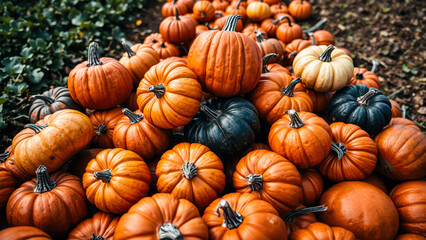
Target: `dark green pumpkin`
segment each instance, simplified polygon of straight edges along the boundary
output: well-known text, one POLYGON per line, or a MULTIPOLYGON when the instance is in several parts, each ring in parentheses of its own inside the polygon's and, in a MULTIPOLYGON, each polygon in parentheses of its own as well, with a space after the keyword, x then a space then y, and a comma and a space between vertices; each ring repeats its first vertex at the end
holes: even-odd
POLYGON ((199 111, 190 123, 185 126, 184 131, 187 140, 192 143, 200 143, 207 146, 223 160, 232 158, 242 153, 254 143, 256 134, 260 131, 260 126, 257 109, 247 100, 240 97, 233 97, 231 98, 213 98, 201 104, 199 111))
POLYGON ((390 122, 392 115, 390 100, 378 90, 374 88, 368 88, 366 85, 360 84, 358 85, 349 85, 336 92, 333 96, 328 106, 328 113, 332 122, 341 122, 354 124, 360 127, 371 135, 375 135, 382 131, 382 129, 390 122))

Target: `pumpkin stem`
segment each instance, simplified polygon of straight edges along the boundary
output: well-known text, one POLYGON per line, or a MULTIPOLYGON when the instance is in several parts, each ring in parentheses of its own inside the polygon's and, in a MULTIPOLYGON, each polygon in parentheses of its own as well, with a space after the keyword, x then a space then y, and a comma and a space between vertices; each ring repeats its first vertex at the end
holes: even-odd
POLYGON ((407 118, 407 106, 405 105, 403 105, 401 111, 402 109, 402 118, 407 118))
POLYGON ((240 5, 242 1, 243 0, 239 0, 237 4, 236 9, 238 10, 240 5))
POLYGON ((256 35, 257 42, 259 42, 259 43, 264 41, 263 36, 262 38, 262 33, 260 31, 256 30, 254 32, 256 35))
POLYGON ((222 227, 226 227, 229 229, 237 228, 243 221, 243 217, 238 213, 232 210, 232 208, 230 207, 228 202, 224 199, 222 199, 218 204, 218 206, 216 212, 218 217, 219 217, 221 216, 220 209, 224 210, 223 211, 224 221, 222 225, 222 227))
POLYGON ((100 60, 97 52, 98 48, 98 44, 96 42, 92 42, 89 44, 88 55, 88 61, 87 66, 89 67, 103 64, 100 60))
POLYGON ((327 210, 329 208, 325 205, 321 205, 319 206, 309 207, 295 210, 291 211, 287 216, 283 218, 284 221, 288 223, 293 223, 295 219, 295 217, 301 215, 309 213, 318 212, 322 212, 327 210))
POLYGON ((284 4, 283 0, 282 2, 280 2, 278 6, 280 10, 281 8, 282 10, 282 7, 284 4))
POLYGON ((335 152, 337 155, 339 160, 341 160, 345 154, 346 150, 346 148, 344 144, 340 143, 336 143, 332 142, 331 146, 331 150, 335 152))
POLYGON ((159 240, 183 240, 183 236, 176 226, 171 223, 166 223, 159 227, 159 240))
POLYGON ((154 94, 157 98, 161 98, 165 93, 165 89, 166 89, 164 85, 161 83, 157 85, 151 85, 148 89, 149 92, 153 92, 154 94))
POLYGON ((102 182, 107 183, 109 183, 112 176, 112 171, 110 169, 106 169, 106 170, 95 172, 94 173, 94 178, 102 180, 102 182))
POLYGON ((51 180, 49 176, 49 174, 46 167, 44 165, 40 165, 37 169, 35 173, 36 173, 36 183, 34 188, 34 192, 37 193, 41 193, 50 191, 54 188, 56 187, 56 182, 51 180))
POLYGON ((373 61, 373 65, 371 71, 373 73, 375 73, 377 69, 377 68, 379 65, 379 60, 375 59, 373 61))
POLYGON ((54 103, 55 101, 54 99, 48 96, 43 95, 39 94, 35 95, 34 95, 30 98, 36 99, 40 99, 44 101, 46 105, 50 105, 54 103))
POLYGON ((322 19, 313 26, 312 27, 308 29, 303 31, 305 33, 313 32, 318 30, 320 28, 326 23, 327 23, 328 20, 325 18, 322 19))
POLYGON ((158 42, 157 39, 155 39, 155 38, 150 41, 153 43, 157 43, 158 42))
POLYGON ((135 53, 131 48, 132 44, 127 41, 127 40, 123 38, 122 40, 121 38, 121 43, 123 47, 127 53, 129 58, 135 55, 136 55, 136 51, 135 53))
POLYGON ((283 94, 287 95, 285 96, 293 97, 293 92, 296 85, 297 84, 301 82, 301 78, 299 77, 295 79, 290 82, 290 84, 286 87, 282 89, 283 94))
POLYGON ((263 180, 262 175, 256 174, 249 174, 246 178, 247 180, 247 184, 253 192, 254 191, 259 191, 263 186, 263 180))
POLYGON ((181 169, 182 170, 182 174, 185 178, 189 180, 193 178, 197 175, 197 171, 198 167, 195 166, 194 163, 190 163, 188 162, 184 164, 181 169))
POLYGON ((35 132, 35 134, 38 134, 42 130, 48 126, 47 124, 43 125, 31 124, 28 124, 24 125, 24 128, 29 128, 35 132))
POLYGON ((216 118, 221 114, 216 111, 212 109, 205 105, 202 105, 200 108, 201 111, 211 120, 216 120, 216 118))
POLYGON ((262 62, 262 73, 267 73, 270 71, 267 68, 267 64, 270 58, 279 56, 275 53, 270 53, 268 54, 267 54, 263 57, 262 62))
POLYGON ((162 41, 160 47, 162 48, 166 48, 164 41, 163 43, 162 41))
MULTIPOLYGON (((284 17, 280 17, 280 18, 273 21, 271 22, 275 25, 279 23, 279 22, 283 20, 286 16, 282 16, 284 17)), ((282 4, 282 3, 283 2, 279 3, 282 4)))
POLYGON ((299 53, 296 51, 294 51, 287 56, 292 57, 293 57, 297 55, 299 53))
POLYGON ((374 89, 370 89, 366 94, 357 98, 357 100, 358 104, 362 106, 366 106, 369 105, 369 101, 371 97, 375 96, 377 93, 378 92, 374 89))
POLYGON ((313 38, 312 39, 312 45, 316 45, 316 40, 315 35, 311 32, 308 33, 309 37, 313 38))
POLYGON ((284 16, 283 15, 282 20, 285 19, 286 19, 289 25, 289 27, 292 27, 290 18, 288 16, 284 16))
POLYGON ((145 116, 137 114, 132 112, 132 111, 127 108, 124 108, 122 111, 123 114, 127 116, 130 120, 130 123, 133 124, 140 122, 143 118, 145 116))
POLYGON ((240 15, 232 15, 227 18, 225 25, 222 30, 223 31, 235 31, 238 20, 242 19, 240 15))
POLYGON ((392 93, 387 96, 390 100, 391 99, 397 95, 405 90, 405 88, 400 88, 400 89, 392 93))
POLYGON ((102 135, 102 134, 106 134, 108 129, 106 128, 108 127, 104 124, 100 124, 100 126, 99 124, 96 132, 96 136, 98 136, 98 137, 102 135))
POLYGON ((332 58, 331 60, 331 54, 334 49, 335 49, 334 46, 330 45, 329 45, 319 57, 319 60, 325 62, 331 62, 332 58))
POLYGON ((283 112, 285 113, 283 114, 287 114, 287 112, 290 116, 291 122, 290 120, 289 126, 292 128, 300 128, 304 126, 304 124, 302 120, 298 115, 296 111, 293 109, 283 112))
POLYGON ((356 73, 355 76, 356 79, 360 80, 364 79, 364 77, 361 71, 360 71, 356 73))
POLYGON ((178 10, 175 6, 175 18, 176 20, 180 20, 178 10))
POLYGON ((103 236, 97 235, 99 236, 95 236, 94 232, 92 235, 88 240, 106 240, 108 239, 101 237, 103 236))
POLYGON ((0 163, 2 163, 6 161, 10 156, 10 152, 9 151, 5 151, 5 152, 0 154, 0 163))

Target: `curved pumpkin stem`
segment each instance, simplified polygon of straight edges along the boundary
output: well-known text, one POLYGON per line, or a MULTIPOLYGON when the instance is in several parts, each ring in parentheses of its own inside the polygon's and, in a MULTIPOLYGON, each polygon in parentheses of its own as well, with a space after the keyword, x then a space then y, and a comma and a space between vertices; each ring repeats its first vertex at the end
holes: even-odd
POLYGON ((242 1, 243 0, 239 0, 235 9, 237 9, 238 10, 242 1))
POLYGON ((104 124, 100 124, 100 126, 99 124, 96 132, 96 136, 101 136, 102 134, 106 134, 108 129, 107 130, 107 126, 104 124))
POLYGON ((331 54, 334 49, 335 49, 334 46, 330 45, 329 45, 319 57, 319 60, 325 62, 331 62, 332 58, 331 60, 331 54))
POLYGON ((265 41, 264 40, 262 36, 262 33, 260 31, 256 30, 254 32, 256 35, 257 42, 261 43, 261 42, 265 41))
POLYGON ((297 55, 299 53, 296 51, 294 51, 287 56, 292 57, 293 57, 297 55))
POLYGON ((42 130, 48 126, 47 124, 43 125, 31 124, 27 124, 23 126, 25 127, 23 128, 29 128, 35 132, 35 134, 37 134, 42 131, 42 130))
POLYGON ((91 42, 89 46, 88 53, 88 62, 87 66, 89 67, 103 64, 100 60, 97 52, 98 48, 98 44, 95 42, 91 42))
POLYGON ((48 96, 47 96, 40 94, 36 94, 38 95, 34 95, 30 98, 35 99, 40 99, 44 101, 46 105, 50 105, 54 103, 55 101, 54 99, 48 96))
POLYGON ((259 191, 263 186, 263 180, 262 175, 256 174, 249 174, 246 178, 247 180, 247 184, 253 192, 254 191, 259 191))
POLYGON ((238 20, 242 19, 240 15, 232 15, 227 18, 225 25, 222 30, 223 31, 235 31, 238 20))
POLYGON ((179 21, 180 20, 179 15, 178 9, 175 7, 175 19, 179 21))
POLYGON ((194 163, 190 163, 188 162, 184 164, 181 169, 182 170, 182 174, 185 178, 189 180, 193 178, 197 175, 197 171, 198 167, 195 166, 194 163))
POLYGON ((101 237, 103 236, 97 235, 99 236, 95 236, 95 234, 91 234, 93 235, 87 240, 106 240, 108 239, 101 237))
POLYGON ((282 20, 286 19, 288 23, 289 27, 292 27, 291 21, 289 17, 288 16, 284 16, 283 15, 282 20))
POLYGON ((122 111, 123 114, 127 116, 130 120, 130 123, 133 124, 140 122, 143 118, 145 116, 137 114, 132 112, 132 111, 127 108, 124 108, 122 111))
POLYGON ((320 28, 326 23, 327 23, 328 20, 325 18, 322 19, 313 26, 312 27, 308 29, 303 31, 305 33, 313 32, 318 30, 320 28))
POLYGON ((121 43, 123 47, 127 53, 129 58, 135 55, 136 55, 136 51, 135 53, 131 48, 132 44, 127 41, 127 40, 123 38, 121 41, 121 43))
POLYGON ((216 118, 221 114, 219 113, 205 105, 202 105, 200 108, 201 111, 211 120, 216 120, 216 118))
POLYGON ((224 199, 222 199, 218 204, 218 206, 216 212, 218 217, 222 216, 221 215, 220 210, 221 208, 223 211, 224 221, 222 225, 222 227, 226 227, 229 229, 237 228, 242 222, 243 221, 243 217, 238 213, 232 210, 232 208, 230 207, 228 202, 224 199))
POLYGON ((102 182, 107 183, 109 183, 111 178, 112 178, 112 171, 110 169, 106 169, 106 170, 95 172, 94 173, 94 178, 102 180, 102 182))
POLYGON ((162 48, 166 48, 166 46, 164 42, 161 42, 160 48, 161 47, 162 48))
POLYGON ((148 89, 149 92, 153 92, 154 94, 157 98, 162 98, 160 97, 164 96, 166 87, 161 83, 157 85, 151 85, 148 89))
POLYGON ((360 80, 364 79, 364 77, 361 71, 360 71, 356 73, 355 76, 356 79, 360 80))
POLYGON ((378 67, 380 63, 379 64, 379 60, 375 59, 373 61, 373 65, 371 71, 373 73, 375 73, 377 69, 377 67, 378 67))
POLYGON ((40 165, 37 169, 35 173, 36 173, 36 183, 34 188, 34 192, 37 193, 41 193, 50 191, 54 188, 56 187, 56 182, 51 180, 49 176, 49 174, 46 167, 44 165, 40 165))
POLYGON ((282 89, 283 94, 287 95, 285 96, 293 97, 293 92, 296 85, 297 84, 301 82, 301 78, 299 77, 295 79, 290 82, 290 84, 286 87, 282 89))
POLYGON ((308 36, 312 38, 312 45, 316 45, 316 40, 315 36, 311 31, 310 33, 309 31, 308 36))
POLYGON ((366 106, 369 105, 369 101, 371 97, 375 96, 378 92, 376 90, 372 89, 367 92, 367 93, 362 96, 358 97, 357 100, 358 104, 362 106, 366 106))
MULTIPOLYGON (((271 22, 275 25, 276 25, 281 21, 287 17, 285 16, 281 17, 280 18, 273 21, 271 22)), ((281 3, 282 5, 282 2, 281 3)))
POLYGON ((283 112, 285 113, 283 114, 287 114, 287 112, 290 116, 291 122, 290 120, 289 126, 292 128, 300 128, 304 126, 304 124, 302 120, 298 115, 296 111, 293 109, 283 112))
POLYGON ((10 156, 10 152, 9 151, 5 151, 5 152, 0 154, 0 163, 2 163, 6 161, 10 156))
POLYGON ((346 148, 344 144, 340 143, 336 143, 332 142, 331 146, 331 150, 335 152, 337 155, 339 160, 341 160, 345 154, 346 150, 346 148))
POLYGON ((182 234, 176 226, 171 223, 166 223, 159 227, 159 240, 183 240, 183 236, 182 234))
POLYGON ((270 71, 267 68, 267 64, 270 59, 270 58, 279 56, 275 53, 268 53, 270 54, 266 54, 262 59, 262 73, 267 73, 270 71))
POLYGON ((293 223, 295 219, 295 217, 301 215, 309 213, 318 212, 322 212, 327 210, 329 208, 325 205, 321 205, 319 206, 309 207, 295 210, 291 211, 287 216, 283 218, 284 221, 288 223, 293 223))

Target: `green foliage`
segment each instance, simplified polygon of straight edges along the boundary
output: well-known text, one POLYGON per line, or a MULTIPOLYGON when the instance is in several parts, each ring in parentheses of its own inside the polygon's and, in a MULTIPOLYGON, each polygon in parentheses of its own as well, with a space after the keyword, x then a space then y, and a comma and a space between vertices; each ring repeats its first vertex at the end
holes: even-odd
POLYGON ((0 4, 0 61, 0 87, 2 91, 0 98, 0 129, 6 128, 7 123, 19 119, 24 123, 28 110, 28 99, 31 94, 45 90, 50 86, 66 85, 67 75, 66 66, 71 69, 78 63, 85 59, 89 42, 94 41, 98 42, 102 51, 110 52, 116 49, 120 49, 119 41, 124 35, 123 31, 128 30, 128 23, 135 21, 135 16, 142 9, 144 0, 139 1, 119 0, 103 0, 99 1, 77 0, 48 0, 12 1, 2 0, 0 4))

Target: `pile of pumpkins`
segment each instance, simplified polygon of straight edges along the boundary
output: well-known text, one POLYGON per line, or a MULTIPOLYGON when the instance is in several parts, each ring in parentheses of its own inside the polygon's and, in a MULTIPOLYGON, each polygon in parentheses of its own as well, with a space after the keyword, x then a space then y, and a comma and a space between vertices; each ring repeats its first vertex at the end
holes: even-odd
POLYGON ((0 157, 0 207, 9 227, 0 232, 0 239, 214 239, 331 239, 392 240, 425 239, 426 235, 426 166, 426 137, 414 122, 402 117, 401 107, 381 93, 379 80, 374 72, 378 65, 376 60, 371 71, 355 67, 347 50, 334 47, 334 37, 327 31, 318 29, 325 21, 305 31, 295 21, 310 18, 312 6, 305 0, 294 0, 287 6, 278 0, 250 1, 202 0, 172 0, 162 6, 163 19, 158 33, 149 35, 143 44, 132 44, 122 39, 124 53, 120 60, 98 56, 98 45, 94 42, 88 46, 88 60, 79 64, 69 73, 68 88, 58 87, 35 96, 30 112, 30 122, 14 138, 12 144, 0 157))

